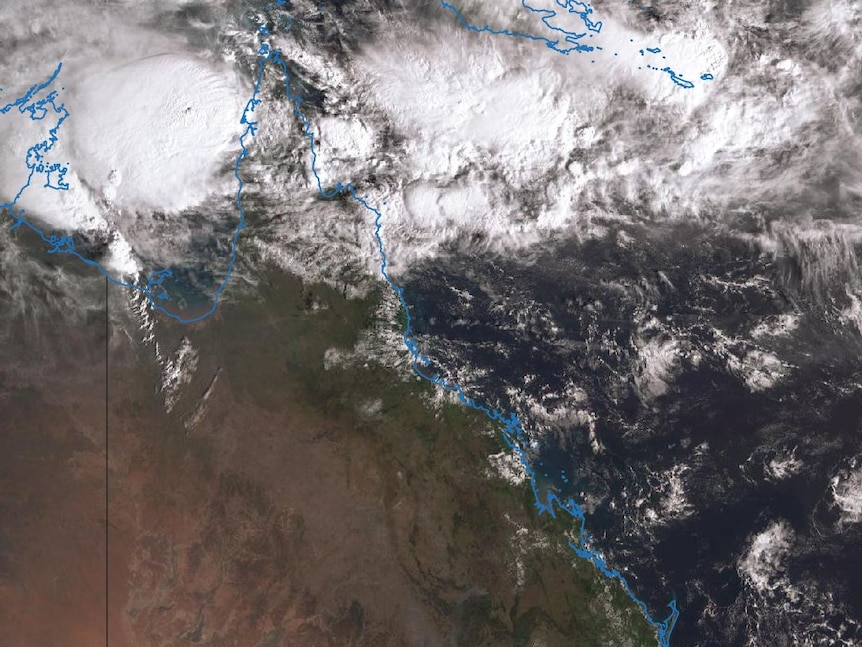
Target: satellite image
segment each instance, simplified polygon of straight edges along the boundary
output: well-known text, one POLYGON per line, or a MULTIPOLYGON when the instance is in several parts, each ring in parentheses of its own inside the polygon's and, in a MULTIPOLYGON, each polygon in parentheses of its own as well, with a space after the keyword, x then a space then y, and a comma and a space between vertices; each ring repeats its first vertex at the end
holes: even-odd
POLYGON ((857 0, 644 0, 2 0, 0 18, 0 647, 862 647, 862 144, 862 4, 857 0))

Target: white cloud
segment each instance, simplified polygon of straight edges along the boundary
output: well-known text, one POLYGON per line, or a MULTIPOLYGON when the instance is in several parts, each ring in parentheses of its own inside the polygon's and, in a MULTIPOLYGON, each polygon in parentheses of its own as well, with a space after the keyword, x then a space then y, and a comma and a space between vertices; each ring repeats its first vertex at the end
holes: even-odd
POLYGON ((831 480, 830 489, 835 504, 840 511, 842 523, 857 523, 862 521, 862 464, 858 457, 854 457, 846 468, 839 471, 831 480))
POLYGON ((786 521, 780 520, 773 522, 762 531, 753 535, 749 540, 749 548, 739 561, 737 566, 740 573, 749 584, 762 593, 773 591, 781 585, 787 557, 795 540, 795 533, 786 521))
MULTIPOLYGON (((48 160, 68 165, 68 191, 45 189, 41 179, 25 191, 17 205, 48 232, 99 231, 109 241, 108 270, 122 275, 137 272, 140 266, 136 257, 153 242, 140 239, 141 226, 134 233, 124 229, 123 221, 133 216, 149 218, 154 211, 175 214, 202 203, 212 193, 226 194, 236 189, 229 161, 239 151, 240 115, 251 90, 248 82, 241 80, 228 57, 193 48, 180 31, 155 28, 157 16, 183 3, 158 3, 100 6, 78 3, 59 12, 55 8, 35 1, 23 7, 4 3, 0 16, 16 37, 39 41, 39 62, 34 64, 30 47, 8 47, 7 64, 0 66, 4 103, 34 83, 44 81, 59 61, 64 64, 58 79, 42 95, 54 89, 59 93, 56 102, 70 111, 48 160)), ((8 201, 27 180, 25 160, 28 148, 48 137, 48 130, 56 124, 56 114, 36 122, 14 112, 0 118, 0 194, 8 201)))
POLYGON ((98 61, 79 71, 68 83, 71 87, 66 104, 71 114, 64 140, 77 174, 105 200, 121 209, 176 212, 199 204, 213 189, 216 174, 229 152, 235 156, 239 149, 240 117, 245 100, 243 85, 228 66, 214 67, 190 55, 178 54, 158 54, 115 65, 110 61, 98 61))

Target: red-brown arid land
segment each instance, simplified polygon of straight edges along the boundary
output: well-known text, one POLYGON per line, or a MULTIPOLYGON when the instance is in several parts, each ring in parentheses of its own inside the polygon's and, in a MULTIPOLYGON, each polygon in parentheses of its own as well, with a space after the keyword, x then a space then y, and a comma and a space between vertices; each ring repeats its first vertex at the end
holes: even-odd
POLYGON ((387 367, 365 363, 325 366, 327 349, 352 350, 361 332, 375 326, 375 295, 360 301, 283 276, 273 276, 259 299, 239 296, 204 323, 191 326, 158 322, 156 339, 145 340, 119 289, 110 290, 108 322, 98 280, 89 287, 95 304, 78 312, 33 309, 30 324, 11 316, 6 322, 0 407, 0 647, 175 647, 207 644, 216 647, 319 647, 426 645, 646 645, 655 636, 621 591, 603 582, 588 564, 577 563, 565 542, 565 524, 537 516, 527 484, 513 485, 494 473, 487 458, 503 449, 497 431, 480 415, 435 397, 432 388, 387 367), (168 408, 155 342, 166 357, 184 343, 194 348, 199 360, 168 408))

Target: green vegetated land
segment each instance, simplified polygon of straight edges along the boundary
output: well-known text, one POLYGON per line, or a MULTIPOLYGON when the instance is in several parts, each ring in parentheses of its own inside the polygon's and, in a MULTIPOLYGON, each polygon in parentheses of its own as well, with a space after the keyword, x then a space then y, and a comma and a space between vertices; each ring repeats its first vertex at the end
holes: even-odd
MULTIPOLYGON (((181 507, 184 488, 196 487, 193 531, 205 539, 185 538, 175 550, 198 550, 196 569, 223 573, 219 586, 233 593, 210 594, 211 603, 201 602, 203 586, 192 577, 176 584, 184 563, 171 565, 173 575, 146 572, 138 581, 160 582, 188 601, 193 616, 211 618, 200 635, 227 637, 234 631, 259 631, 258 645, 540 645, 615 646, 656 645, 656 634, 621 588, 572 553, 565 534, 576 529, 571 519, 538 514, 528 482, 517 486, 494 474, 488 456, 507 450, 498 429, 483 415, 442 397, 426 382, 351 353, 365 330, 398 326, 400 322, 378 320, 380 293, 350 301, 335 290, 273 273, 263 277, 258 295, 224 303, 215 318, 191 328, 168 325, 161 347, 170 348, 185 334, 201 354, 198 372, 170 416, 143 416, 133 402, 144 396, 127 397, 115 410, 116 417, 138 416, 134 425, 158 425, 163 438, 140 442, 128 451, 127 465, 166 460, 183 471, 184 481, 162 468, 146 496, 170 496, 181 507), (235 627, 216 623, 218 599, 240 599, 247 588, 268 592, 246 611, 234 604, 235 627), (218 380, 199 426, 180 428, 201 405, 199 398, 217 373, 218 380), (343 360, 324 363, 335 348, 343 360), (261 536, 253 526, 272 527, 261 536)), ((140 394, 142 374, 129 367, 116 372, 119 389, 140 394)), ((160 619, 139 602, 134 614, 139 632, 152 632, 160 619)), ((177 536, 162 512, 145 535, 177 536)))

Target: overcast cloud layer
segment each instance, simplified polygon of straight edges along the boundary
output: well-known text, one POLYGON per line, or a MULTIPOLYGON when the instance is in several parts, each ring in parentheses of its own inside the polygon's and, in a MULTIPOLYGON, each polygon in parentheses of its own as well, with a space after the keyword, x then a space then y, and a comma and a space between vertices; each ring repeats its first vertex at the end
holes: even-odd
MULTIPOLYGON (((561 55, 538 42, 469 32, 437 2, 416 3, 385 17, 359 3, 350 19, 331 16, 327 27, 350 57, 312 39, 317 6, 296 5, 297 25, 272 39, 295 64, 296 79, 318 89, 324 97, 303 106, 318 137, 320 175, 325 182, 352 181, 384 208, 384 232, 396 272, 456 241, 500 250, 534 245, 547 237, 603 235, 603 219, 708 221, 737 230, 772 254, 799 255, 811 282, 836 270, 851 274, 856 255, 846 252, 858 241, 862 162, 859 157, 860 9, 854 2, 819 2, 791 15, 763 4, 693 6, 652 21, 628 4, 598 4, 591 18, 602 21, 601 52, 561 55), (664 72, 642 69, 649 56, 663 56, 696 87, 680 89, 664 72), (361 24, 365 39, 351 39, 350 23, 361 24), (661 48, 661 54, 638 53, 648 46, 661 48)), ((188 225, 230 229, 231 157, 236 154, 240 110, 249 95, 255 12, 181 3, 135 3, 55 9, 27 2, 27 6, 3 5, 10 42, 0 73, 6 97, 46 75, 62 59, 63 97, 72 115, 62 134, 56 157, 70 164, 70 192, 28 191, 22 204, 53 228, 116 230, 114 268, 126 272, 164 262, 195 262, 193 246, 164 250, 166 237, 192 238, 188 225), (39 40, 40 58, 35 65, 28 49, 10 43, 39 40), (170 214, 166 225, 152 215, 170 214), (206 201, 205 212, 188 215, 206 201)), ((351 263, 372 276, 377 262, 366 216, 344 206, 326 206, 316 215, 309 157, 288 103, 269 104, 250 172, 267 206, 276 212, 305 212, 249 234, 270 256, 310 275, 332 278, 340 266, 351 263), (291 247, 334 250, 310 262, 297 262, 291 247)), ((553 37, 539 17, 512 3, 467 3, 458 8, 471 23, 553 37)), ((34 128, 5 117, 0 188, 6 195, 20 182, 23 154, 34 128)))

